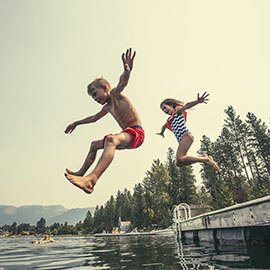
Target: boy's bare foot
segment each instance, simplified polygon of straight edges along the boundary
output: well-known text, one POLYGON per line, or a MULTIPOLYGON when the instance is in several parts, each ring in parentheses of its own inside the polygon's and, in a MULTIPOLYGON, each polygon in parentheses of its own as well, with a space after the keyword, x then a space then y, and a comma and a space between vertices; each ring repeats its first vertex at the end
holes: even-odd
POLYGON ((214 161, 212 156, 208 156, 209 160, 207 163, 209 165, 216 171, 219 171, 220 169, 215 161, 214 161))
POLYGON ((90 194, 93 192, 94 186, 95 185, 97 181, 96 177, 92 176, 88 176, 84 177, 74 175, 67 173, 65 173, 65 176, 71 183, 80 188, 85 192, 88 194, 90 194))
POLYGON ((78 171, 79 172, 74 172, 70 170, 67 168, 66 167, 66 172, 69 174, 77 176, 83 176, 83 174, 78 171))

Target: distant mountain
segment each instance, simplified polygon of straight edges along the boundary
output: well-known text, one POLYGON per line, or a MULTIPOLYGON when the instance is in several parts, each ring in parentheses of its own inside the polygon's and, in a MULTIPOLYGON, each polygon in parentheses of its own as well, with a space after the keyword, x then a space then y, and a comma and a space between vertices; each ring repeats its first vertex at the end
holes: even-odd
POLYGON ((10 225, 15 221, 18 225, 22 223, 28 223, 35 226, 42 216, 46 221, 46 225, 51 225, 56 222, 62 224, 66 222, 70 225, 74 225, 80 221, 84 220, 87 212, 90 211, 93 216, 96 207, 67 209, 60 205, 43 206, 39 205, 34 205, 17 207, 4 205, 0 205, 0 227, 6 224, 10 225))
POLYGON ((87 212, 89 211, 92 213, 92 217, 94 215, 95 207, 91 207, 89 208, 74 208, 67 211, 50 219, 48 219, 48 225, 50 225, 54 223, 58 223, 63 224, 67 221, 69 225, 74 225, 80 221, 84 221, 87 212))

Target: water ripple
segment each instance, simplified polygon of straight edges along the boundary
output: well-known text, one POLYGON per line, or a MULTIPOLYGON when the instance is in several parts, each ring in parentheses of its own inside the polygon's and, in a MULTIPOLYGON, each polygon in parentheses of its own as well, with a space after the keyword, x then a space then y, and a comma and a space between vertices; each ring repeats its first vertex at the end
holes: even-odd
POLYGON ((178 269, 238 269, 242 268, 257 269, 270 269, 269 256, 263 256, 263 251, 252 256, 249 250, 240 250, 236 251, 234 247, 223 252, 217 250, 215 246, 207 245, 202 246, 191 244, 186 245, 176 241, 173 236, 139 236, 135 237, 96 238, 94 237, 60 237, 58 242, 43 244, 31 244, 32 238, 27 237, 15 238, 0 238, 0 270, 55 269, 140 269, 167 269, 171 270, 178 269))

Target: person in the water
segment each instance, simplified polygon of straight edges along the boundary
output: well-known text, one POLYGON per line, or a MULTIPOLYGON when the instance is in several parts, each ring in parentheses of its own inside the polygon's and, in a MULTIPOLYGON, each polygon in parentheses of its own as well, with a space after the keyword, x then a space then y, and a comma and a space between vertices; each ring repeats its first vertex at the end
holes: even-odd
POLYGON ((43 238, 39 240, 33 240, 32 243, 35 244, 45 243, 52 242, 56 242, 58 241, 52 238, 48 235, 45 235, 44 238, 43 238))

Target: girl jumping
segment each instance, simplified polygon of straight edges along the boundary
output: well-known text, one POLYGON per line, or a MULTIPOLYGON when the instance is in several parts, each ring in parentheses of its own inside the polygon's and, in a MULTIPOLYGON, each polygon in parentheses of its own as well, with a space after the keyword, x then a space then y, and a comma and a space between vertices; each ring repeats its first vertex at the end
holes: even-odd
POLYGON ((197 157, 186 155, 189 149, 194 140, 193 136, 191 134, 188 130, 186 126, 186 120, 187 114, 185 110, 189 109, 200 103, 207 103, 209 94, 205 93, 201 97, 197 94, 197 100, 184 104, 184 103, 175 99, 166 99, 161 102, 160 107, 162 111, 170 116, 162 127, 161 132, 156 134, 163 136, 164 138, 164 133, 167 128, 173 132, 179 144, 176 155, 176 165, 179 167, 193 164, 199 162, 207 164, 211 166, 215 171, 219 171, 219 168, 217 164, 211 156, 207 156, 206 154, 201 157, 197 157))

